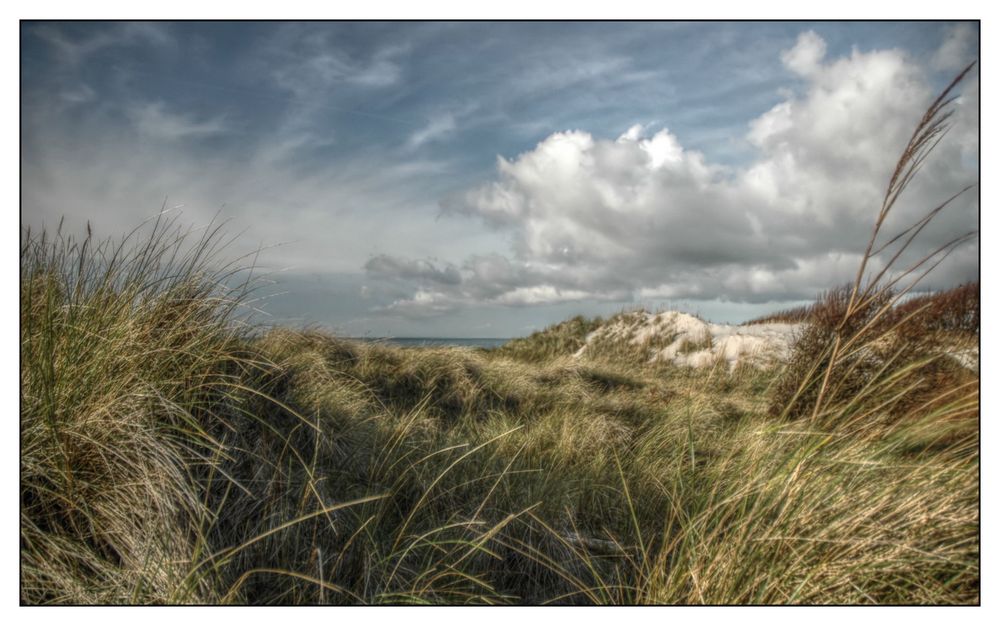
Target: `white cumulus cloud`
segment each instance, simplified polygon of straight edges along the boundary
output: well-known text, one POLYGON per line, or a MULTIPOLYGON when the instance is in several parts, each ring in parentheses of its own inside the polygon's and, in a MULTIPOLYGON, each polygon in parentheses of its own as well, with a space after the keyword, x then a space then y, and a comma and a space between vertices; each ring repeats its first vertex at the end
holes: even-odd
MULTIPOLYGON (((714 164, 667 129, 633 125, 615 139, 603 139, 581 129, 552 133, 531 150, 511 159, 498 157, 496 179, 443 201, 444 213, 478 218, 510 237, 510 256, 468 260, 459 271, 460 280, 438 285, 434 297, 422 296, 430 307, 483 301, 522 305, 590 299, 677 298, 720 298, 746 302, 808 298, 853 277, 891 172, 917 121, 940 87, 932 83, 927 71, 899 50, 853 51, 846 57, 827 59, 825 40, 810 30, 780 57, 787 68, 806 82, 803 88, 749 122, 746 138, 757 151, 754 160, 741 168, 714 164)), ((962 187, 976 181, 978 157, 978 77, 971 76, 955 106, 954 126, 897 208, 889 229, 902 227, 962 187)), ((976 193, 965 194, 919 241, 921 254, 979 225, 976 193)), ((943 286, 978 276, 975 242, 958 253, 931 278, 943 286)), ((404 306, 418 309, 422 301, 416 296, 404 306)))
POLYGON ((781 58, 786 67, 799 74, 806 76, 813 75, 821 69, 821 62, 826 52, 826 43, 816 32, 810 31, 800 34, 794 47, 782 53, 781 58))

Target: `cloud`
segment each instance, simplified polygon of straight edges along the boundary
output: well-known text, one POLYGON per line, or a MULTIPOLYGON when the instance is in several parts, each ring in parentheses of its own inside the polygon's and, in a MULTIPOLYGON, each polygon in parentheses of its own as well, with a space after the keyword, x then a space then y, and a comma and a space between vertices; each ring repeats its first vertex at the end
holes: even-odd
POLYGON ((456 311, 461 305, 455 298, 443 292, 423 289, 418 289, 414 295, 410 298, 396 300, 387 306, 373 308, 372 312, 378 314, 386 314, 408 318, 431 317, 456 311))
POLYGON ((561 289, 552 285, 538 285, 529 287, 519 287, 503 294, 496 301, 503 304, 520 305, 547 304, 583 300, 593 296, 585 290, 561 289))
POLYGON ((108 24, 93 23, 81 28, 68 27, 64 24, 47 22, 26 25, 22 39, 26 63, 36 63, 22 87, 22 99, 31 102, 32 114, 49 116, 48 124, 68 113, 72 109, 97 108, 103 98, 108 98, 109 84, 99 84, 98 74, 116 73, 116 87, 128 82, 123 79, 128 72, 120 58, 152 53, 157 58, 171 57, 177 49, 177 43, 167 24, 143 22, 119 22, 108 24), (101 67, 101 72, 92 71, 96 67, 101 67), (46 53, 40 55, 36 48, 46 53), (107 62, 117 58, 119 62, 107 62))
POLYGON ((84 84, 74 86, 64 89, 59 92, 60 98, 69 105, 77 105, 92 102, 96 99, 97 95, 94 89, 89 86, 84 84))
POLYGON ((405 42, 383 43, 363 29, 285 22, 256 44, 254 51, 240 62, 248 75, 259 76, 263 84, 255 90, 268 96, 283 109, 270 129, 265 130, 258 156, 263 164, 281 165, 293 160, 315 158, 315 152, 331 147, 351 132, 330 121, 340 114, 350 114, 359 130, 375 123, 397 128, 403 126, 410 128, 418 124, 413 120, 400 118, 379 110, 391 96, 390 87, 398 87, 405 82, 403 63, 409 47, 405 42), (352 44, 350 34, 354 31, 372 41, 363 45, 352 44))
MULTIPOLYGON (((447 25, 343 24, 218 25, 26 24, 25 31, 21 174, 23 223, 54 226, 67 213, 67 231, 91 218, 98 233, 122 232, 158 211, 164 199, 186 206, 182 222, 202 226, 222 207, 240 236, 227 258, 267 244, 262 263, 341 282, 351 275, 350 288, 322 300, 310 283, 295 315, 359 316, 376 306, 385 315, 420 318, 409 327, 452 332, 450 323, 468 324, 467 308, 525 324, 576 310, 604 311, 639 298, 725 298, 757 302, 813 294, 852 273, 889 170, 922 108, 947 76, 930 79, 930 52, 921 67, 897 49, 842 55, 807 37, 784 55, 807 76, 782 63, 776 44, 792 25, 747 28, 670 25, 447 25), (191 49, 194 36, 205 40, 205 52, 191 49), (353 300, 350 310, 330 305, 353 300)), ((921 209, 974 178, 978 163, 978 83, 973 77, 962 93, 954 126, 906 199, 921 209)), ((924 234, 931 242, 976 222, 974 200, 924 234)), ((942 276, 976 275, 977 246, 957 252, 942 276)), ((923 26, 879 31, 903 44, 916 32, 939 33, 939 27, 923 26)))
POLYGON ((291 268, 301 272, 356 273, 371 254, 383 250, 427 250, 420 245, 439 233, 453 241, 452 249, 470 250, 461 242, 476 225, 444 219, 434 222, 437 192, 428 179, 448 176, 450 164, 444 161, 404 159, 404 155, 352 154, 350 159, 314 159, 306 169, 287 159, 274 161, 274 142, 283 137, 291 144, 293 137, 278 131, 253 138, 240 126, 240 132, 226 132, 226 118, 200 117, 176 106, 114 105, 80 110, 77 115, 54 118, 45 106, 25 106, 21 174, 23 188, 22 219, 33 228, 53 227, 66 215, 66 232, 78 232, 89 219, 97 232, 107 235, 126 231, 158 212, 166 197, 170 206, 184 204, 182 223, 201 227, 221 211, 221 219, 235 220, 226 230, 241 236, 225 251, 225 258, 237 258, 261 245, 268 246, 259 262, 270 269, 291 268), (110 109, 115 123, 108 123, 110 109))
POLYGON ((172 46, 176 43, 164 24, 145 22, 121 22, 104 29, 95 31, 85 37, 74 38, 69 36, 61 29, 48 24, 37 27, 32 32, 51 46, 64 64, 75 67, 85 62, 96 53, 109 48, 134 45, 172 46))
POLYGON ((365 271, 374 276, 396 278, 449 285, 458 285, 461 281, 461 276, 455 267, 447 265, 439 268, 431 260, 402 260, 385 254, 381 254, 370 259, 364 266, 365 271))
POLYGON ((439 140, 445 136, 451 134, 457 127, 454 115, 448 113, 432 118, 427 125, 414 133, 407 139, 407 147, 411 149, 415 149, 428 142, 439 140))
POLYGON ((501 305, 519 307, 589 300, 598 301, 619 301, 629 296, 629 292, 606 289, 597 291, 581 286, 572 287, 562 283, 547 282, 550 278, 529 264, 513 261, 499 254, 470 256, 460 267, 426 260, 406 259, 389 255, 380 255, 369 260, 364 267, 369 278, 391 282, 400 288, 415 284, 420 285, 411 297, 399 298, 386 306, 376 307, 376 312, 404 317, 425 317, 433 314, 451 312, 470 306, 501 305))
MULTIPOLYGON (((510 255, 469 259, 461 265, 460 278, 399 304, 405 311, 487 302, 521 306, 570 301, 649 298, 721 298, 739 302, 804 299, 853 278, 892 169, 917 120, 935 93, 924 70, 900 50, 852 51, 849 56, 826 60, 824 40, 810 30, 780 56, 787 68, 807 81, 802 94, 786 93, 782 101, 750 122, 746 137, 757 153, 751 163, 741 168, 713 164, 702 153, 686 148, 672 131, 634 125, 612 141, 578 129, 554 133, 514 159, 497 158, 497 179, 443 200, 442 213, 479 219, 511 240, 510 255)), ((886 227, 892 233, 976 179, 978 78, 972 77, 957 105, 953 129, 899 203, 886 227)), ((900 260, 905 264, 963 232, 979 228, 976 195, 968 193, 919 238, 918 251, 900 260)), ((927 286, 946 285, 977 276, 974 243, 943 265, 927 286)), ((408 269, 417 262, 394 258, 393 264, 408 269)), ((394 274, 384 261, 382 277, 394 274)))
POLYGON ((805 76, 810 76, 821 69, 821 62, 826 52, 826 42, 814 31, 810 31, 800 34, 794 47, 782 53, 781 59, 785 66, 796 73, 805 76))
POLYGON ((583 50, 583 58, 578 57, 571 60, 567 58, 554 55, 537 58, 532 66, 521 71, 514 78, 511 88, 528 93, 545 93, 596 80, 622 82, 635 81, 649 74, 628 71, 631 60, 624 56, 609 56, 607 51, 598 49, 593 51, 583 50))
POLYGON ((194 137, 213 135, 226 132, 228 130, 222 116, 204 120, 196 120, 188 116, 170 111, 163 102, 148 102, 134 105, 127 110, 127 115, 140 133, 153 138, 168 140, 176 140, 194 137))
POLYGON ((298 24, 291 24, 283 28, 262 51, 263 60, 268 74, 277 86, 299 98, 312 99, 324 97, 335 86, 354 86, 377 89, 395 85, 401 78, 401 68, 398 60, 407 50, 406 46, 394 45, 385 46, 364 54, 352 53, 337 43, 337 35, 326 29, 308 28, 298 24))
POLYGON ((931 62, 933 67, 940 70, 951 71, 959 70, 976 58, 975 46, 978 41, 978 33, 970 23, 959 23, 949 28, 941 45, 935 53, 931 62))

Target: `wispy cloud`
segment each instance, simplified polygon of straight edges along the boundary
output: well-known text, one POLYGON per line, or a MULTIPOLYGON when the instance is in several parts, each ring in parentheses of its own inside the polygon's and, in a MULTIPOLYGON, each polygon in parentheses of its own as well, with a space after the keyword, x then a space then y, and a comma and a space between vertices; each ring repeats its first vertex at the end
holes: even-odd
POLYGON ((176 140, 220 134, 229 131, 223 116, 207 119, 198 120, 191 116, 171 111, 164 102, 148 102, 134 105, 128 109, 127 114, 139 132, 152 138, 167 140, 176 140))
POLYGON ((457 127, 454 115, 450 113, 446 113, 430 120, 427 125, 414 133, 407 140, 407 147, 411 149, 415 149, 428 142, 439 140, 455 131, 457 127))
POLYGON ((335 34, 326 29, 304 27, 296 24, 281 31, 265 46, 264 60, 271 65, 270 75, 278 86, 300 97, 314 97, 333 87, 350 85, 371 88, 385 88, 397 83, 402 77, 399 59, 407 50, 405 46, 390 45, 362 54, 349 52, 339 45, 335 34))
POLYGON ((95 90, 88 85, 83 84, 69 87, 60 91, 59 96, 65 102, 72 105, 82 104, 92 102, 97 96, 95 90))
POLYGON ((32 29, 35 35, 48 43, 58 54, 63 63, 75 67, 85 62, 97 52, 114 47, 140 44, 158 46, 174 46, 175 41, 166 26, 160 23, 140 22, 123 22, 109 25, 102 29, 84 36, 75 38, 68 35, 64 30, 52 25, 42 25, 32 29))

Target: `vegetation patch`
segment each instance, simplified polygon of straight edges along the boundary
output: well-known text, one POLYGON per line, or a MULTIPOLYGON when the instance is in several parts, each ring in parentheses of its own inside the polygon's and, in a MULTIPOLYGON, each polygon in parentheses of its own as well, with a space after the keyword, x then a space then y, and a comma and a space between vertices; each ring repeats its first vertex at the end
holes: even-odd
MULTIPOLYGON (((594 335, 610 325, 637 331, 647 314, 629 311, 604 322, 577 317, 488 352, 449 347, 412 349, 350 341, 314 330, 248 326, 242 307, 254 284, 237 265, 222 264, 218 229, 196 239, 160 219, 116 243, 29 232, 22 235, 20 297, 20 600, 27 604, 974 604, 980 603, 979 373, 947 355, 978 340, 978 286, 902 301, 909 287, 881 270, 871 280, 832 290, 811 307, 790 361, 761 368, 720 363, 698 369, 648 361, 667 336, 633 343, 627 335, 594 335)), ((930 109, 902 158, 876 225, 942 131, 947 92, 930 109)))

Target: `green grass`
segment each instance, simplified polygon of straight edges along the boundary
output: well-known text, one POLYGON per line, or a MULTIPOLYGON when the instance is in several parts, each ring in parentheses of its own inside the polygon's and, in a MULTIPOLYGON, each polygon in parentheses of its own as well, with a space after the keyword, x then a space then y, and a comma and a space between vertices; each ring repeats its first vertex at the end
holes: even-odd
POLYGON ((603 321, 600 317, 592 319, 577 316, 522 338, 516 338, 506 343, 497 350, 498 354, 514 359, 527 362, 536 362, 574 353, 585 345, 587 335, 601 326, 603 321))
POLYGON ((159 219, 116 243, 24 232, 21 247, 21 379, 20 598, 26 604, 246 603, 251 604, 566 604, 837 603, 974 604, 979 602, 979 375, 929 367, 924 333, 867 323, 887 313, 853 296, 787 365, 766 370, 718 367, 700 370, 648 363, 631 346, 607 345, 579 360, 571 357, 602 321, 576 318, 493 351, 452 348, 407 349, 346 340, 318 331, 257 327, 246 322, 254 280, 218 260, 225 243, 216 228, 197 237, 159 219), (899 401, 931 374, 936 392, 918 403, 899 401))

